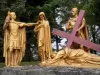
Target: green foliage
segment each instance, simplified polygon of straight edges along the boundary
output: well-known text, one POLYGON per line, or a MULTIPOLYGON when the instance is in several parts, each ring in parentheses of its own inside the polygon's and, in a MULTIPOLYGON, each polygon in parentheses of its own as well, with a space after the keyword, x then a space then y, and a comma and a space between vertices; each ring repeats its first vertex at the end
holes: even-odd
MULTIPOLYGON (((85 16, 87 23, 91 29, 90 32, 91 30, 91 37, 93 37, 93 41, 96 42, 100 43, 100 42, 97 41, 100 39, 96 39, 97 37, 97 33, 98 31, 94 28, 97 26, 99 26, 100 28, 100 14, 99 10, 100 6, 100 0, 0 0, 0 58, 2 58, 2 55, 1 55, 3 51, 2 52, 3 48, 3 33, 4 33, 2 29, 2 27, 4 23, 5 18, 7 14, 7 11, 10 10, 16 12, 17 16, 17 19, 22 22, 35 22, 37 21, 39 12, 44 11, 48 20, 49 20, 51 29, 52 31, 52 28, 56 28, 61 29, 62 25, 66 23, 66 20, 67 22, 70 16, 71 10, 74 7, 78 7, 79 11, 81 9, 85 9, 86 11, 86 16, 85 16), (57 23, 56 18, 58 18, 59 16, 59 23, 57 23)), ((37 43, 36 40, 37 42, 36 34, 38 34, 33 32, 34 27, 27 27, 27 41, 28 51, 29 49, 33 43, 35 47, 37 47, 37 43)), ((31 60, 27 58, 29 55, 31 55, 29 51, 29 54, 27 51, 26 56, 28 56, 24 58, 26 58, 26 60, 31 60)), ((55 40, 54 38, 53 41, 55 40)))
POLYGON ((100 33, 98 33, 98 32, 100 28, 100 9, 99 11, 100 5, 100 0, 88 0, 88 3, 84 5, 84 9, 87 11, 86 14, 87 23, 90 25, 91 33, 91 37, 94 39, 92 41, 96 43, 100 43, 100 39, 98 37, 99 35, 98 34, 100 34, 100 33), (98 28, 97 29, 97 27, 98 27, 98 28))
POLYGON ((100 25, 100 17, 99 19, 100 15, 99 9, 100 7, 100 0, 88 0, 88 4, 84 5, 85 10, 86 8, 87 14, 89 17, 87 18, 91 21, 88 21, 88 23, 93 24, 94 23, 96 25, 100 25))

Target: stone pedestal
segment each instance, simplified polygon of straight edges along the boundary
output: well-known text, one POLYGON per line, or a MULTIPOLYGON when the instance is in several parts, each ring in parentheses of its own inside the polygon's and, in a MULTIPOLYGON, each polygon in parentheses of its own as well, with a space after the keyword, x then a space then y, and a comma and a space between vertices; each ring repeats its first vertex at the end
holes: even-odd
POLYGON ((23 67, 11 67, 7 68, 9 67, 1 68, 0 69, 0 75, 100 75, 100 69, 96 69, 84 68, 80 68, 66 67, 47 67, 33 66, 25 66, 23 67))

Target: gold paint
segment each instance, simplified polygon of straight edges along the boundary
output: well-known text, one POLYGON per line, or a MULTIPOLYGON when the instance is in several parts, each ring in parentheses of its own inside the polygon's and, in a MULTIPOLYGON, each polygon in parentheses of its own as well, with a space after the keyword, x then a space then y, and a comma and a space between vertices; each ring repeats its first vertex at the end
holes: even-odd
POLYGON ((53 59, 50 59, 48 60, 44 63, 40 63, 40 66, 63 66, 74 67, 89 68, 100 68, 100 56, 93 54, 88 53, 81 49, 71 49, 66 47, 65 49, 61 50, 57 53, 53 59))
POLYGON ((30 26, 38 24, 36 23, 29 23, 19 22, 15 21, 16 17, 16 13, 14 12, 10 12, 9 10, 7 17, 6 17, 3 29, 4 29, 4 52, 3 56, 5 57, 5 64, 7 67, 12 66, 19 66, 23 57, 25 53, 25 49, 26 39, 26 33, 25 26, 30 26))
POLYGON ((47 59, 51 59, 52 50, 51 39, 50 29, 49 22, 46 18, 45 13, 44 12, 40 12, 39 14, 39 18, 37 23, 39 24, 37 26, 36 24, 34 31, 38 33, 37 35, 38 43, 38 47, 39 55, 41 59, 41 62, 44 63, 47 59))
MULTIPOLYGON (((88 28, 87 27, 85 19, 83 17, 82 24, 81 25, 77 31, 76 37, 77 36, 78 36, 83 39, 89 40, 88 28)), ((78 17, 78 9, 76 8, 72 8, 72 16, 68 21, 66 25, 66 30, 72 30, 75 24, 78 17)), ((76 49, 80 48, 86 51, 86 52, 90 52, 90 49, 87 48, 82 45, 79 45, 75 43, 73 43, 71 47, 71 48, 76 49)))

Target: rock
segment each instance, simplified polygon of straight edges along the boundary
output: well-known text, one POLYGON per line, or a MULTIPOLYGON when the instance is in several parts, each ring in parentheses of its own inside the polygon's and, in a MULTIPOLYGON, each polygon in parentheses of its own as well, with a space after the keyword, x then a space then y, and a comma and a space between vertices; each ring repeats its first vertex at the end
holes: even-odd
POLYGON ((92 68, 94 69, 86 68, 80 68, 66 67, 47 67, 33 66, 22 66, 20 67, 10 67, 0 68, 0 75, 100 75, 100 69, 92 68))

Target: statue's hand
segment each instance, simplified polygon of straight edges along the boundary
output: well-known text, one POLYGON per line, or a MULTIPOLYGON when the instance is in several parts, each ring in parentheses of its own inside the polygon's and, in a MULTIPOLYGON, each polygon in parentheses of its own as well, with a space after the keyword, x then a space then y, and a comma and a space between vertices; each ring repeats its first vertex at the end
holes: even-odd
POLYGON ((77 29, 77 32, 81 30, 79 29, 77 29))

